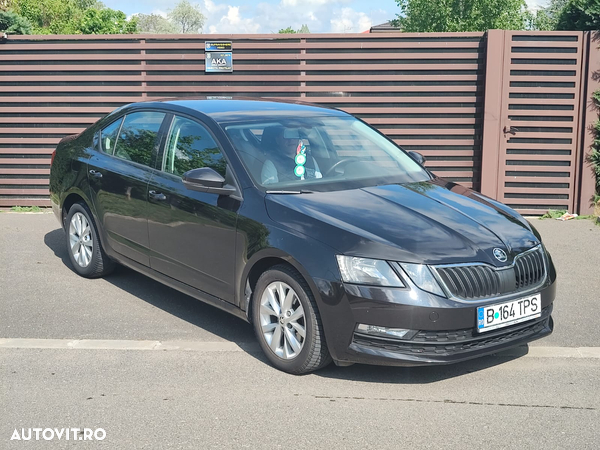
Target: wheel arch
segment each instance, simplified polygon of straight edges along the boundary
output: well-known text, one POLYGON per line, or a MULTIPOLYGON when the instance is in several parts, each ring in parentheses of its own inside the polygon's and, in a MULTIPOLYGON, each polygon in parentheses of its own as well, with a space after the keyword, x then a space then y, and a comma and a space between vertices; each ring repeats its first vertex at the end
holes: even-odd
POLYGON ((61 213, 61 219, 60 219, 62 227, 66 230, 66 221, 70 208, 77 203, 83 203, 88 209, 91 215, 91 218, 98 233, 98 238, 105 251, 107 251, 107 243, 98 219, 93 203, 83 191, 77 188, 73 188, 64 194, 64 198, 60 209, 61 213))
POLYGON ((318 289, 312 278, 306 269, 297 260, 287 253, 281 250, 273 248, 268 248, 254 255, 247 263, 241 278, 239 294, 241 308, 245 311, 248 321, 251 322, 250 305, 257 281, 264 272, 277 265, 284 264, 296 270, 304 279, 307 283, 315 300, 317 300, 317 307, 320 302, 320 297, 318 289))
POLYGON ((69 210, 75 203, 79 203, 81 202, 85 203, 91 212, 91 207, 88 201, 83 193, 77 190, 73 190, 68 192, 62 202, 61 211, 61 223, 64 229, 66 225, 65 222, 68 215, 69 210))

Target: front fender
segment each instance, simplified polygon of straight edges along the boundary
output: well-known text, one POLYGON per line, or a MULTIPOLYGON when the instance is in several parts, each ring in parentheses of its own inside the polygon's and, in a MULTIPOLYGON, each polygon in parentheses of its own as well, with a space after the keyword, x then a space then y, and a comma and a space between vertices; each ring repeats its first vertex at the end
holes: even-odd
MULTIPOLYGON (((335 250, 323 243, 293 230, 288 230, 273 226, 267 226, 268 234, 267 245, 252 254, 243 268, 238 289, 239 306, 247 311, 246 301, 250 300, 246 293, 246 285, 253 268, 259 267, 261 263, 270 258, 277 258, 288 263, 296 269, 307 282, 315 300, 324 326, 325 338, 328 343, 336 341, 336 328, 333 324, 341 320, 347 323, 353 323, 352 312, 349 303, 345 306, 339 304, 347 301, 343 291, 335 250)), ((327 345, 335 360, 334 346, 327 345)))

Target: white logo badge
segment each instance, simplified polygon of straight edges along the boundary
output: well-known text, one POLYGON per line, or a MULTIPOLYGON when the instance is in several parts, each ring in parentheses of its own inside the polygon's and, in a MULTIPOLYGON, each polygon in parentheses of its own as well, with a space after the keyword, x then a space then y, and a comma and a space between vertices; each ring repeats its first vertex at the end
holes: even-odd
POLYGON ((503 250, 499 248, 494 248, 493 250, 493 254, 496 259, 501 262, 506 262, 508 258, 506 252, 503 250))

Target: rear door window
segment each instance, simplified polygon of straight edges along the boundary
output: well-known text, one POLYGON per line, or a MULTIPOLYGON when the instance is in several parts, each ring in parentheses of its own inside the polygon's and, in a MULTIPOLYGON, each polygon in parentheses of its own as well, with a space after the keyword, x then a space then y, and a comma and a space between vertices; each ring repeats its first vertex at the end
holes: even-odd
POLYGON ((152 166, 152 157, 154 149, 157 144, 157 137, 163 120, 166 114, 164 113, 152 111, 144 111, 126 115, 122 125, 115 145, 114 156, 148 166, 152 166))

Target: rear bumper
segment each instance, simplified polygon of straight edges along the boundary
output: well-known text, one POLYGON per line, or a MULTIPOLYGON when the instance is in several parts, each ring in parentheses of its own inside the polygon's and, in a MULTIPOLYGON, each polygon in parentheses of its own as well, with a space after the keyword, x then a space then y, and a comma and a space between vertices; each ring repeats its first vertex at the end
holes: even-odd
POLYGON ((61 225, 61 228, 63 225, 62 210, 60 206, 54 197, 51 197, 51 204, 52 210, 55 216, 61 225))

